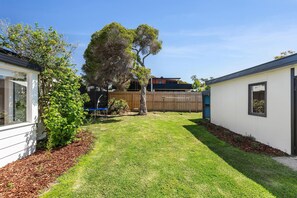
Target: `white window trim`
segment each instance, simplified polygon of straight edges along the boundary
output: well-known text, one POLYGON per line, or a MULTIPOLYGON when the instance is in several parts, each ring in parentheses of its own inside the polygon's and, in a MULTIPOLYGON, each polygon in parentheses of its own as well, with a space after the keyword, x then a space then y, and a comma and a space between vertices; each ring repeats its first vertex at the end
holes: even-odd
MULTIPOLYGON (((27 87, 26 100, 26 120, 25 122, 17 123, 1 126, 0 127, 0 131, 14 128, 24 126, 35 124, 36 122, 35 118, 33 118, 33 112, 32 108, 33 104, 33 94, 34 94, 32 89, 33 87, 33 81, 32 74, 39 74, 39 72, 32 70, 24 68, 19 67, 11 64, 5 63, 0 61, 0 69, 5 69, 17 72, 21 72, 26 74, 27 87)), ((38 86, 38 81, 37 84, 38 86)))

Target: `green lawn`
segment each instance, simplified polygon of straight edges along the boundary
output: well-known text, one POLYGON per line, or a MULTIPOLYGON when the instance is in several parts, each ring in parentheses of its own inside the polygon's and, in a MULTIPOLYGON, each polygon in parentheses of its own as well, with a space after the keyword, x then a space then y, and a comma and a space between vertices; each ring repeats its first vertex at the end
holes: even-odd
POLYGON ((219 140, 204 129, 194 123, 201 115, 196 113, 151 113, 147 116, 126 116, 106 119, 106 121, 88 126, 97 138, 93 150, 81 159, 77 165, 57 180, 58 181, 44 197, 275 197, 297 197, 297 173, 279 164, 267 156, 248 153, 239 150, 219 140))

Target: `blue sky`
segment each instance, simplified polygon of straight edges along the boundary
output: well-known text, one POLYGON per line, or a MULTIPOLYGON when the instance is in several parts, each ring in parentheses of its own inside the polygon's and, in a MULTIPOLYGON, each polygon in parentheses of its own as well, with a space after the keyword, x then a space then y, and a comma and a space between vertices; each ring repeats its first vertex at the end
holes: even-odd
POLYGON ((155 76, 174 77, 180 77, 190 83, 190 77, 195 74, 199 77, 217 77, 265 62, 272 60, 274 56, 281 52, 289 49, 297 51, 297 0, 220 0, 201 0, 177 1, 171 0, 129 1, 111 0, 105 1, 93 0, 83 1, 73 0, 69 1, 63 0, 52 0, 48 1, 34 0, 21 1, 17 0, 0 0, 0 19, 6 19, 11 23, 33 24, 37 22, 43 27, 53 26, 58 32, 64 34, 68 42, 78 45, 73 57, 73 61, 79 71, 84 62, 83 53, 89 43, 91 34, 100 29, 106 24, 116 21, 128 28, 135 28, 140 24, 146 23, 158 29, 160 33, 160 38, 163 42, 163 50, 155 56, 148 57, 146 63, 155 76))

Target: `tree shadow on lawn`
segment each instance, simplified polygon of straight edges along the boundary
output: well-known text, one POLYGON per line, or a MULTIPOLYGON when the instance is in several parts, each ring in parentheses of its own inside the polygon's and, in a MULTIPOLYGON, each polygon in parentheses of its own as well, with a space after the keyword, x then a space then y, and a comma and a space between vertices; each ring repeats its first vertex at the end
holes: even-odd
POLYGON ((195 123, 194 125, 188 125, 182 126, 185 128, 195 136, 199 140, 231 166, 243 174, 257 183, 261 185, 269 191, 274 195, 278 197, 297 197, 297 173, 289 168, 277 162, 267 155, 250 153, 246 152, 234 147, 226 142, 220 140, 209 132, 207 131, 205 127, 197 125, 198 119, 193 120, 189 120, 195 123))
POLYGON ((120 122, 123 120, 117 119, 106 117, 98 117, 96 118, 90 118, 90 119, 86 125, 93 124, 102 124, 115 123, 120 122))

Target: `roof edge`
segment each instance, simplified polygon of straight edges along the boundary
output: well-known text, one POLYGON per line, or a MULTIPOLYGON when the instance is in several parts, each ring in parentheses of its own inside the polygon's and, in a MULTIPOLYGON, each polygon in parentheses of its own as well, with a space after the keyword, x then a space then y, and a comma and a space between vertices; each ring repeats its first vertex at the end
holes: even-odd
POLYGON ((42 67, 36 64, 30 62, 26 60, 24 60, 18 57, 13 53, 9 53, 9 51, 0 48, 1 49, 0 54, 0 61, 11 64, 22 67, 28 69, 40 72, 42 71, 42 67))
POLYGON ((275 60, 270 61, 253 67, 249 68, 236 72, 223 76, 207 81, 206 82, 207 85, 209 85, 225 81, 230 80, 241 77, 258 73, 266 71, 283 67, 297 63, 297 54, 292 54, 294 55, 287 56, 283 58, 275 60))

